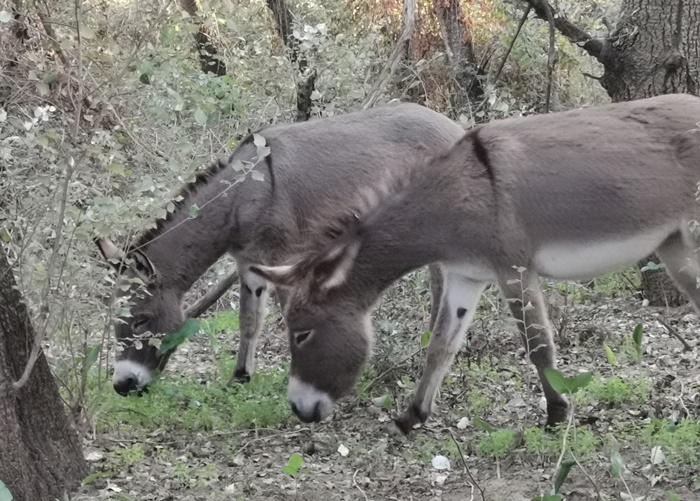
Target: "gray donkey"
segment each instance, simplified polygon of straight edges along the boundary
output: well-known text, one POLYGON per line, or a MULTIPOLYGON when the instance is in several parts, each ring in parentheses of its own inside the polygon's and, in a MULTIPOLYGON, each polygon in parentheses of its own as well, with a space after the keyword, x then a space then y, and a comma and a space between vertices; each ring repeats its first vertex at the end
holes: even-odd
MULTIPOLYGON (((174 211, 154 229, 141 234, 124 253, 109 240, 99 240, 98 245, 104 257, 117 266, 123 277, 119 290, 132 297, 131 315, 115 321, 116 336, 123 348, 117 355, 113 380, 115 390, 122 395, 147 387, 156 368, 163 368, 170 354, 159 355, 158 350, 143 337, 175 332, 183 323, 182 299, 185 293, 202 274, 227 251, 236 258, 240 276, 240 322, 241 336, 236 368, 230 381, 248 381, 253 370, 256 342, 263 326, 267 293, 266 281, 248 271, 248 262, 275 264, 283 261, 292 249, 305 238, 305 231, 312 219, 337 219, 360 190, 371 186, 388 175, 401 176, 418 156, 446 151, 464 134, 463 129, 444 116, 418 105, 406 104, 377 108, 314 121, 270 127, 258 133, 265 139, 269 154, 259 153, 252 135, 241 143, 226 162, 217 163, 181 191, 182 200, 174 211), (253 163, 259 175, 249 175, 241 182, 233 184, 241 175, 235 168, 241 162, 253 163), (197 216, 191 219, 189 209, 194 205, 200 208, 197 216), (135 277, 145 284, 145 291, 138 293, 135 277)), ((439 270, 431 279, 435 298, 441 298, 439 270)))
POLYGON ((537 369, 547 402, 548 424, 565 420, 569 403, 548 384, 543 371, 556 365, 555 347, 537 277, 542 276, 558 279, 589 278, 634 262, 656 250, 668 272, 697 308, 700 304, 700 291, 696 288, 700 267, 695 243, 688 230, 688 220, 693 213, 696 185, 700 177, 700 136, 693 130, 700 119, 700 98, 684 95, 668 96, 541 116, 497 121, 472 129, 448 152, 400 178, 388 172, 388 178, 354 207, 352 222, 335 225, 346 230, 332 241, 317 235, 318 245, 294 263, 286 266, 253 266, 249 270, 279 286, 291 287, 285 313, 292 355, 288 399, 293 410, 303 421, 317 421, 331 414, 334 402, 352 389, 370 352, 372 341, 370 311, 384 289, 407 272, 431 263, 439 263, 445 275, 442 299, 427 354, 427 363, 413 403, 395 422, 405 434, 428 418, 443 379, 473 317, 482 290, 489 283, 497 283, 507 299, 530 358, 537 369))

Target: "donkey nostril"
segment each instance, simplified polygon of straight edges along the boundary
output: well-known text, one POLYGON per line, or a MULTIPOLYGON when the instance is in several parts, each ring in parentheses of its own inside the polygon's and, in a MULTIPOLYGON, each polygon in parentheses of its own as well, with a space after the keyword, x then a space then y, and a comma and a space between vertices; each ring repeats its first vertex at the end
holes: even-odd
POLYGON ((298 408, 294 402, 290 402, 290 406, 292 411, 295 415, 299 416, 298 408))
POLYGON ((320 422, 321 420, 321 407, 320 409, 321 401, 317 402, 314 408, 313 419, 312 417, 313 422, 320 422))
POLYGON ((131 392, 137 389, 137 380, 133 377, 129 377, 124 380, 114 383, 114 390, 119 394, 123 396, 127 396, 131 392))

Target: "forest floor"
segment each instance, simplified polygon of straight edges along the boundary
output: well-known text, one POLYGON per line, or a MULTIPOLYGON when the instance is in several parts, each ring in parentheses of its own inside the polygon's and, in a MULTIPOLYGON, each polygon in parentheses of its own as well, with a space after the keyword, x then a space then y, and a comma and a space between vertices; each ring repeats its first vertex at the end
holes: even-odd
MULTIPOLYGON (((357 395, 341 401, 332 419, 311 426, 298 422, 286 405, 287 342, 278 308, 273 306, 258 351, 258 371, 250 384, 225 387, 235 363, 237 316, 232 311, 210 315, 199 335, 180 348, 159 380, 146 396, 121 398, 107 384, 93 390, 95 407, 84 449, 93 473, 72 499, 160 500, 452 500, 527 501, 550 493, 563 443, 562 434, 542 432, 545 417, 535 371, 525 359, 518 336, 496 291, 488 290, 469 334, 469 341, 453 365, 439 396, 437 414, 406 438, 398 433, 390 419, 408 404, 422 367, 428 304, 425 276, 420 272, 402 280, 385 295, 374 316, 378 340, 373 358, 360 383, 357 395)), ((700 322, 688 307, 673 309, 643 307, 618 276, 598 283, 594 290, 580 285, 545 285, 559 348, 559 367, 565 375, 594 372, 592 383, 574 396, 575 418, 566 440, 565 460, 575 457, 579 464, 574 466, 559 493, 568 501, 604 499, 700 501, 700 322), (641 361, 631 336, 636 324, 644 325, 641 361), (610 460, 618 454, 625 466, 621 479, 613 478, 610 460), (692 347, 689 352, 658 320, 667 322, 692 347), (607 345, 615 356, 606 356, 607 345)))

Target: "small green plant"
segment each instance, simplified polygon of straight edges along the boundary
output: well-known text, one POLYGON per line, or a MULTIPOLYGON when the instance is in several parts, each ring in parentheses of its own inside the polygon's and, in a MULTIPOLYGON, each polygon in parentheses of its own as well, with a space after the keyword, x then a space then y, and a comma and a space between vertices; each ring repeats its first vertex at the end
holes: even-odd
POLYGON ((139 443, 123 449, 118 449, 113 452, 113 461, 120 466, 131 466, 143 460, 145 456, 143 448, 139 443))
POLYGON ((666 463, 676 466, 685 466, 693 468, 700 466, 700 421, 690 419, 686 419, 676 424, 671 423, 665 420, 654 419, 643 429, 642 434, 644 441, 650 446, 661 446, 664 452, 666 463))
POLYGON ((584 388, 589 384, 592 378, 592 373, 586 373, 571 377, 566 377, 559 371, 554 369, 546 368, 544 370, 545 376, 554 389, 559 393, 572 395, 584 388))
POLYGON ((282 467, 283 472, 288 475, 296 479, 301 472, 301 468, 303 464, 303 456, 296 452, 295 452, 290 455, 287 464, 282 467))
POLYGON ((478 442, 477 447, 477 452, 484 456, 492 457, 495 459, 501 459, 505 458, 509 451, 515 436, 515 430, 505 429, 507 430, 497 430, 489 433, 478 442))
POLYGON ((606 379, 595 377, 585 390, 575 396, 575 401, 579 404, 586 404, 596 401, 611 405, 629 404, 636 405, 644 403, 648 398, 650 389, 648 379, 641 377, 631 381, 627 381, 618 376, 614 376, 606 379))

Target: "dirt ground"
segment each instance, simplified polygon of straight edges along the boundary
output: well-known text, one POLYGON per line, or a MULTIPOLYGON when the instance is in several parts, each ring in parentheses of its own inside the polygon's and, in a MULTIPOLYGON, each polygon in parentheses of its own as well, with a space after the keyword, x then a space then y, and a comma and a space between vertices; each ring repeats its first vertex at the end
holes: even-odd
MULTIPOLYGON (((383 299, 374 317, 379 342, 361 394, 341 401, 332 419, 306 426, 291 417, 278 426, 258 429, 196 431, 133 426, 128 419, 107 429, 97 426, 85 441, 86 455, 96 475, 73 499, 174 500, 453 500, 526 501, 550 493, 559 454, 555 451, 535 451, 521 437, 545 421, 535 372, 525 359, 516 333, 496 292, 488 292, 469 334, 469 343, 459 355, 440 393, 437 414, 407 438, 398 433, 390 418, 408 403, 422 366, 420 339, 427 323, 428 300, 422 277, 404 279, 383 299), (488 433, 474 423, 478 417, 499 430, 513 430, 516 441, 498 458, 486 453, 483 442, 488 433), (302 454, 303 464, 295 478, 282 471, 292 453, 302 454), (450 469, 435 469, 435 456, 446 456, 450 469), (125 451, 141 451, 130 460, 125 451)), ((655 436, 643 434, 656 417, 675 424, 688 417, 697 425, 700 413, 700 348, 697 335, 700 322, 689 308, 657 309, 646 307, 633 294, 611 299, 579 286, 565 293, 549 287, 553 322, 558 331, 560 369, 568 376, 589 370, 603 379, 618 376, 634 389, 611 389, 622 400, 612 404, 595 395, 576 401, 575 422, 577 434, 594 438, 595 444, 578 450, 580 466, 573 467, 560 492, 567 501, 614 499, 700 501, 700 437, 691 433, 662 444, 663 458, 652 459, 655 436), (629 359, 631 333, 638 322, 644 325, 643 357, 640 364, 629 359), (624 482, 611 476, 611 456, 617 451, 625 462, 624 482), (659 318, 670 325, 691 346, 690 352, 658 322, 659 318), (605 357, 604 342, 617 356, 615 367, 605 357), (641 398, 625 398, 625 392, 634 393, 642 380, 641 398)), ((206 381, 214 362, 209 339, 199 335, 176 353, 163 379, 178 385, 178 379, 194 375, 206 381)), ((258 370, 262 373, 287 362, 287 344, 279 313, 272 306, 265 336, 258 349, 258 370)), ((238 338, 230 333, 220 333, 216 339, 234 353, 238 338)))

